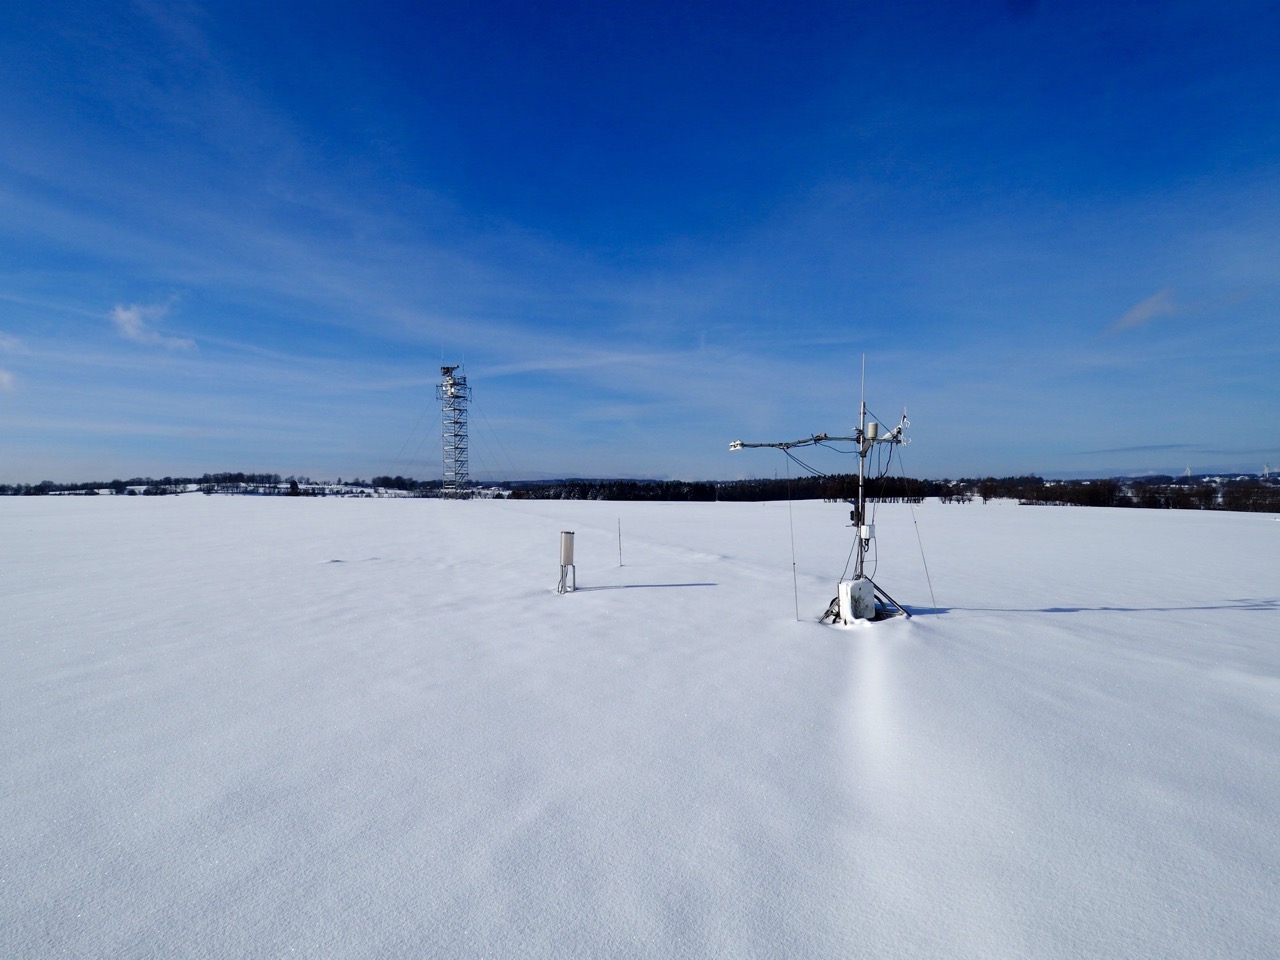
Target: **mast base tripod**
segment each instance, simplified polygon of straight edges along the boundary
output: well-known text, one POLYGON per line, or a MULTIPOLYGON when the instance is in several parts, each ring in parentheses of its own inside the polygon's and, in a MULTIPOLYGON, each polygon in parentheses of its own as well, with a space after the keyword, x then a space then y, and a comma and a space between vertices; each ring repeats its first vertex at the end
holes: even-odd
POLYGON ((838 593, 820 619, 822 623, 826 622, 848 624, 856 620, 880 620, 901 615, 909 619, 913 615, 869 578, 865 577, 842 581, 838 586, 838 593), (882 604, 877 608, 877 598, 882 604))

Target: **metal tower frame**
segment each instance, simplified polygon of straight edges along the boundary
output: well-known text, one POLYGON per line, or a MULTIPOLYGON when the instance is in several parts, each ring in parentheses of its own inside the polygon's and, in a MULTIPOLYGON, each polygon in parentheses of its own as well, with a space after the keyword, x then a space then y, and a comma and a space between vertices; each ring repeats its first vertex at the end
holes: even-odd
POLYGON ((441 402, 442 420, 443 475, 442 496, 452 498, 464 498, 470 495, 469 467, 468 410, 470 391, 465 375, 455 373, 460 369, 458 365, 440 367, 442 380, 437 386, 437 399, 441 402))

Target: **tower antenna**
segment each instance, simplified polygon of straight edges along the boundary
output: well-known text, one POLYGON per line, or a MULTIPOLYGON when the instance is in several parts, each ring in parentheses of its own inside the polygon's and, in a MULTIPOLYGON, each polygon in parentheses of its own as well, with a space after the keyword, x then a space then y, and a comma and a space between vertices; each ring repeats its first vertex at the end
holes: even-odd
POLYGON ((470 396, 470 389, 465 375, 457 373, 460 365, 442 365, 440 369, 442 380, 437 386, 437 399, 441 402, 443 465, 442 496, 448 498, 467 498, 470 494, 469 468, 468 403, 470 396))
POLYGON ((797 441, 750 443, 737 440, 730 444, 731 452, 751 448, 781 449, 789 458, 795 459, 790 451, 798 447, 821 446, 844 442, 853 443, 858 457, 858 481, 856 501, 850 501, 855 508, 850 515, 855 531, 856 560, 853 580, 840 580, 837 594, 820 620, 847 623, 855 619, 870 620, 886 616, 902 615, 909 618, 911 614, 867 575, 865 569, 866 552, 875 536, 874 524, 868 521, 866 511, 866 460, 877 444, 899 445, 909 442, 904 432, 910 427, 905 411, 899 424, 892 430, 881 435, 879 422, 868 418, 865 396, 865 354, 863 358, 862 397, 860 401, 858 426, 853 436, 831 436, 823 432, 797 441), (883 603, 877 610, 877 598, 883 603))

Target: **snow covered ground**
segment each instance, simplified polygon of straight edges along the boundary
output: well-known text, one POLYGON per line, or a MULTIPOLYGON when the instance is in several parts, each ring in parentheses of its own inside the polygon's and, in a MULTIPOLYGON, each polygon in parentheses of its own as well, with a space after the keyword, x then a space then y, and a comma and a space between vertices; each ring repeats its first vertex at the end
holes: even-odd
POLYGON ((878 580, 917 617, 841 628, 817 625, 849 552, 846 506, 826 504, 659 504, 188 497, 0 498, 0 957, 1038 957, 1273 958, 1280 945, 1280 525, 1271 516, 926 503, 880 506, 878 580), (559 530, 576 530, 579 592, 557 596, 559 530), (788 512, 794 511, 798 590, 792 581, 788 512), (919 529, 937 605, 921 565, 919 529))

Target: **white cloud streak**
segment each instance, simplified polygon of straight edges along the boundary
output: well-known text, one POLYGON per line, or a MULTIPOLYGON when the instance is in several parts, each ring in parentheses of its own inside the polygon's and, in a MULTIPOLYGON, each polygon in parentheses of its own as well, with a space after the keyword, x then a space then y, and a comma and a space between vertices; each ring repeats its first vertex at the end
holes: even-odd
POLYGON ((1108 327, 1108 333, 1116 333, 1140 327, 1159 317, 1176 315, 1181 311, 1181 307, 1175 303, 1173 297, 1174 289, 1170 287, 1161 290, 1132 307, 1108 327))
POLYGON ((167 305, 152 305, 148 306, 133 304, 126 307, 119 304, 113 309, 110 316, 118 331, 125 339, 145 345, 162 346, 166 348, 187 350, 195 349, 195 340, 165 336, 152 329, 150 324, 164 319, 169 309, 167 305))

